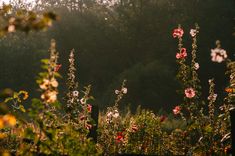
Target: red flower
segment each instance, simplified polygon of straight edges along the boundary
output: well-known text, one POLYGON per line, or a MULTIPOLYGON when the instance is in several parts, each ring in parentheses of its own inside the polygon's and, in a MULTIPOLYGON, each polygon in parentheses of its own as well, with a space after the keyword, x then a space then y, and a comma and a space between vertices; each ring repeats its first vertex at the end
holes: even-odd
POLYGON ((164 122, 167 118, 166 116, 162 115, 160 118, 160 122, 164 122))
POLYGON ((88 104, 87 105, 87 111, 90 113, 92 110, 92 105, 88 104))
POLYGON ((179 106, 177 106, 173 109, 173 113, 176 115, 180 113, 181 109, 181 107, 179 106))
POLYGON ((118 132, 115 140, 118 142, 124 141, 122 140, 124 139, 123 132, 118 132))
POLYGON ((184 33, 183 29, 179 28, 173 30, 173 34, 172 34, 175 39, 177 37, 180 38, 182 37, 184 33))
POLYGON ((56 65, 56 66, 54 70, 56 72, 60 69, 62 65, 60 64, 56 65))

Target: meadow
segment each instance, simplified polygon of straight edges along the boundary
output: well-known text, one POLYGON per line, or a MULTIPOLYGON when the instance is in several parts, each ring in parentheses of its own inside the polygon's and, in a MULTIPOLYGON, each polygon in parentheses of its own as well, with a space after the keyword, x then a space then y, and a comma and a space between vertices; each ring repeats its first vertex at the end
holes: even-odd
MULTIPOLYGON (((201 82, 199 75, 199 71, 203 65, 198 60, 198 53, 200 49, 198 45, 201 28, 197 22, 194 26, 188 29, 183 24, 176 25, 168 34, 177 45, 174 50, 176 73, 175 77, 179 85, 175 93, 181 102, 176 102, 172 104, 169 113, 157 113, 153 110, 144 108, 140 105, 133 111, 127 104, 125 98, 129 93, 128 79, 123 79, 118 88, 112 88, 112 94, 107 96, 115 97, 112 104, 101 106, 106 107, 101 110, 96 102, 96 97, 92 95, 93 85, 83 85, 78 81, 82 76, 78 71, 76 63, 80 65, 80 59, 77 49, 70 49, 66 58, 67 64, 60 63, 60 54, 56 48, 60 46, 55 39, 51 39, 49 44, 47 58, 39 59, 41 71, 36 74, 35 86, 37 87, 38 95, 32 94, 29 90, 2 89, 0 96, 0 151, 2 155, 77 155, 81 156, 106 155, 104 156, 115 155, 135 154, 144 155, 199 155, 203 156, 224 155, 230 155, 232 148, 230 111, 234 111, 235 107, 234 103, 235 97, 235 62, 223 46, 223 41, 217 40, 215 42, 214 47, 208 47, 210 50, 210 58, 207 62, 213 62, 215 66, 220 65, 225 65, 227 71, 220 75, 226 75, 227 86, 218 88, 223 88, 221 96, 215 88, 217 87, 216 79, 212 77, 205 82, 201 82), (61 78, 66 81, 64 91, 59 90, 61 78), (202 84, 208 83, 208 93, 202 92, 202 84), (218 97, 222 97, 224 100, 217 101, 218 97), (61 70, 62 68, 66 69, 65 75, 61 70), (184 44, 189 42, 192 44, 184 44)), ((2 38, 10 34, 11 35, 18 32, 28 33, 32 31, 41 31, 49 28, 53 28, 54 24, 59 18, 56 13, 50 12, 38 12, 23 10, 18 8, 14 11, 11 5, 3 5, 0 11, 1 20, 4 21, 3 27, 0 32, 2 38)))

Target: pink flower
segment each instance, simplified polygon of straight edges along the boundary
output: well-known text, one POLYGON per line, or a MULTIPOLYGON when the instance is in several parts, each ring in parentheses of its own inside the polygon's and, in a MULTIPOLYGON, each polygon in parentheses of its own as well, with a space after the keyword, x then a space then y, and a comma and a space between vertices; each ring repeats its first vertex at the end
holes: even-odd
POLYGON ((87 123, 85 127, 86 127, 86 129, 90 130, 92 127, 92 125, 87 123))
POLYGON ((211 60, 214 62, 216 62, 220 63, 224 61, 227 57, 227 54, 225 50, 224 49, 216 48, 215 49, 211 49, 211 58, 212 56, 211 60))
POLYGON ((186 48, 181 48, 181 51, 180 52, 176 54, 176 58, 178 59, 182 59, 186 57, 187 57, 187 52, 186 48))
POLYGON ((60 71, 59 70, 62 66, 62 64, 59 64, 55 66, 54 71, 56 72, 60 71))
POLYGON ((137 125, 133 125, 131 129, 132 129, 132 132, 134 132, 138 131, 138 129, 137 125))
POLYGON ((192 88, 189 88, 185 89, 185 94, 187 98, 192 98, 196 95, 194 89, 192 88))
POLYGON ((179 106, 177 106, 173 109, 173 113, 176 115, 180 113, 181 109, 181 107, 179 106))
POLYGON ((182 37, 184 33, 183 29, 179 28, 173 30, 173 35, 172 33, 174 39, 175 38, 177 37, 180 38, 182 37))
POLYGON ((87 111, 90 113, 92 110, 92 105, 88 104, 87 105, 87 111))

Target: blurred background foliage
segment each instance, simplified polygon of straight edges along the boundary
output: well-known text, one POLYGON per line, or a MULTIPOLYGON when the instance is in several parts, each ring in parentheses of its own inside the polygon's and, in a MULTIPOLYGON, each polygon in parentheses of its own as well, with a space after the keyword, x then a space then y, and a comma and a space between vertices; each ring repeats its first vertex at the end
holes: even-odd
MULTIPOLYGON (((230 58, 234 58, 233 54, 235 49, 233 32, 235 12, 235 4, 234 0, 225 0, 227 1, 216 0, 121 0, 117 2, 105 0, 96 1, 92 0, 37 0, 36 6, 24 5, 22 3, 21 7, 29 7, 35 11, 53 11, 61 18, 46 32, 14 33, 0 39, 0 88, 12 88, 15 90, 26 90, 31 93, 31 97, 38 94, 35 82, 35 78, 40 69, 40 59, 45 58, 48 54, 47 50, 49 46, 49 42, 51 38, 57 39, 58 50, 60 54, 59 60, 62 65, 61 71, 62 75, 66 76, 68 58, 70 50, 74 47, 77 60, 78 74, 77 76, 81 86, 89 84, 93 85, 92 92, 96 100, 94 102, 99 105, 101 109, 112 104, 114 97, 110 96, 114 94, 114 89, 117 88, 124 78, 127 79, 128 94, 125 98, 121 107, 130 104, 132 111, 140 104, 144 108, 150 108, 156 112, 162 109, 166 110, 170 112, 174 105, 180 104, 180 100, 175 91, 178 85, 174 76, 176 72, 175 55, 177 51, 177 44, 171 34, 173 29, 180 23, 185 31, 185 45, 190 51, 191 41, 189 34, 190 29, 196 21, 200 26, 198 58, 200 65, 199 75, 202 81, 203 91, 207 97, 208 88, 207 79, 214 77, 217 84, 221 88, 216 88, 216 92, 222 94, 227 84, 224 74, 225 64, 215 64, 210 61, 210 49, 215 47, 215 40, 221 40, 223 48, 227 50, 230 58)), ((65 93, 65 78, 60 82, 60 93, 65 93)), ((12 0, 11 4, 17 4, 16 9, 20 4, 17 0, 12 0)))

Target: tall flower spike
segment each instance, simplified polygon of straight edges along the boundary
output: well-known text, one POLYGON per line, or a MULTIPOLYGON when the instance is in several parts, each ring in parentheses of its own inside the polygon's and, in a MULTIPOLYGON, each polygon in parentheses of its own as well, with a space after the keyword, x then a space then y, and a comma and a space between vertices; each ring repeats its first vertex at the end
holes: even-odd
POLYGON ((69 56, 69 65, 67 77, 67 83, 66 81, 67 88, 66 99, 66 103, 67 111, 70 115, 70 116, 74 114, 74 115, 79 113, 78 112, 79 110, 77 108, 80 102, 79 98, 78 83, 76 80, 75 71, 76 73, 75 62, 74 54, 75 50, 73 49, 72 49, 69 56))
POLYGON ((40 87, 41 88, 43 92, 41 95, 41 99, 46 103, 52 103, 56 102, 57 98, 58 91, 57 86, 58 88, 58 83, 55 77, 55 73, 56 73, 55 69, 57 65, 58 57, 58 53, 56 50, 56 41, 53 39, 52 38, 49 52, 50 50, 50 56, 49 60, 45 60, 41 61, 48 67, 46 69, 47 71, 40 74, 41 75, 38 82, 40 87))

